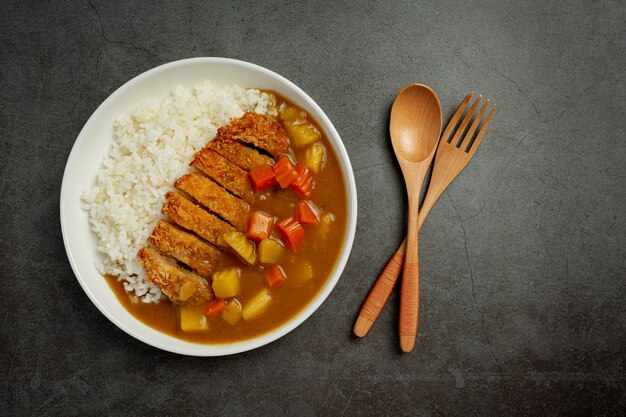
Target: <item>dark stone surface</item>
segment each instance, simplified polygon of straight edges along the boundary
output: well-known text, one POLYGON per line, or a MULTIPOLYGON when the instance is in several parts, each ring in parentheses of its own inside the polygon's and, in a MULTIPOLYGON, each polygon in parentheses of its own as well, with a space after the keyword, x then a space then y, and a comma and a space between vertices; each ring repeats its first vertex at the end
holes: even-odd
POLYGON ((626 404, 626 90, 623 77, 626 64, 626 5, 623 0, 550 2, 383 2, 368 1, 288 2, 106 2, 3 1, 0 6, 0 342, 0 415, 107 415, 354 416, 377 415, 624 415, 626 404), (59 221, 59 194, 64 164, 79 130, 98 105, 123 82, 161 63, 192 56, 227 56, 269 67, 298 84, 322 106, 342 135, 355 169, 359 194, 359 224, 353 252, 343 277, 327 301, 308 321, 283 339, 256 351, 225 358, 190 358, 162 352, 134 340, 109 322, 89 301, 74 278, 63 247, 59 221), (447 118, 469 89, 482 93, 499 103, 495 118, 477 157, 436 204, 421 233, 422 302, 419 339, 412 355, 398 353, 396 293, 366 340, 353 339, 350 328, 369 287, 402 236, 406 199, 387 133, 388 113, 393 96, 405 84, 417 81, 429 84, 438 92, 447 118))

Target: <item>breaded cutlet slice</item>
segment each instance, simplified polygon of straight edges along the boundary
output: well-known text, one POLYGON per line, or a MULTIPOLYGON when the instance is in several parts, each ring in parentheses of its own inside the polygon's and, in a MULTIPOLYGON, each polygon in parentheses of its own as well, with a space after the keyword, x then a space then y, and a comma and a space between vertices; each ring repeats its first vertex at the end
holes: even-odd
POLYGON ((208 143, 206 147, 215 151, 241 168, 247 171, 259 166, 274 164, 274 160, 268 156, 260 153, 254 149, 244 145, 238 141, 218 136, 216 138, 208 143))
POLYGON ((204 277, 210 277, 219 260, 225 253, 204 242, 193 234, 183 231, 166 221, 160 220, 157 224, 148 238, 148 242, 153 245, 165 254, 170 256, 187 265, 193 269, 200 275, 204 277))
POLYGON ((251 203, 253 199, 253 193, 247 171, 239 167, 211 149, 205 148, 197 153, 190 165, 202 172, 233 194, 241 198, 248 203, 251 203))
POLYGON ((289 143, 288 138, 280 123, 265 115, 258 114, 253 112, 248 112, 239 118, 232 119, 231 123, 218 129, 217 137, 229 138, 249 144, 265 151, 276 157, 287 150, 289 143))
POLYGON ((249 209, 249 205, 245 202, 229 193, 223 188, 210 179, 201 174, 195 173, 191 173, 183 176, 176 181, 174 185, 177 189, 186 193, 198 202, 216 214, 229 222, 239 230, 242 230, 245 226, 249 209))
POLYGON ((162 208, 162 213, 171 218, 173 222, 183 228, 194 232, 199 236, 203 238, 213 245, 220 246, 218 242, 222 243, 220 237, 225 234, 236 230, 234 227, 178 194, 169 191, 166 195, 166 200, 162 208))
POLYGON ((174 259, 162 255, 155 249, 148 247, 144 247, 139 250, 137 256, 145 271, 148 280, 152 283, 158 286, 161 290, 173 303, 180 304, 190 301, 195 301, 201 299, 206 300, 210 300, 214 298, 213 292, 207 281, 199 275, 193 272, 184 269, 177 265, 174 259))

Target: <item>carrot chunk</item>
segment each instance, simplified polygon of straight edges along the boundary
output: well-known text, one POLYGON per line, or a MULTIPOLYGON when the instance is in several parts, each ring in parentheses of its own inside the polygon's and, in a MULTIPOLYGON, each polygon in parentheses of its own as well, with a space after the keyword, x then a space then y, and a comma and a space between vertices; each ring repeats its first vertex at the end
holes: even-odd
POLYGON ((291 161, 287 156, 281 156, 279 160, 273 165, 273 170, 276 176, 276 180, 281 187, 281 188, 285 188, 291 184, 299 175, 295 167, 291 161))
POLYGON ((277 265, 273 265, 267 270, 266 277, 267 284, 272 288, 282 285, 286 282, 287 277, 282 267, 277 265))
POLYGON ((301 224, 306 225, 310 225, 315 224, 319 222, 319 209, 313 205, 310 201, 306 200, 301 200, 296 203, 296 211, 298 220, 301 224))
POLYGON ((268 214, 264 212, 258 211, 254 211, 249 217, 248 225, 247 227, 246 236, 251 239, 259 241, 265 239, 269 238, 271 234, 274 218, 268 214))
POLYGON ((221 314, 226 308, 227 304, 226 300, 220 299, 218 298, 206 306, 205 313, 206 317, 215 317, 221 314))
POLYGON ((277 183, 276 176, 273 168, 269 165, 264 165, 253 169, 249 171, 250 180, 255 192, 260 192, 265 191, 274 187, 277 183))
POLYGON ((277 228, 286 241, 287 245, 293 250, 296 251, 300 249, 304 241, 305 233, 303 228, 301 224, 297 221, 291 217, 283 219, 277 223, 277 228))
POLYGON ((304 166, 298 164, 295 168, 298 176, 295 180, 291 182, 289 186, 299 195, 303 198, 308 199, 314 187, 314 183, 313 176, 310 170, 304 166))

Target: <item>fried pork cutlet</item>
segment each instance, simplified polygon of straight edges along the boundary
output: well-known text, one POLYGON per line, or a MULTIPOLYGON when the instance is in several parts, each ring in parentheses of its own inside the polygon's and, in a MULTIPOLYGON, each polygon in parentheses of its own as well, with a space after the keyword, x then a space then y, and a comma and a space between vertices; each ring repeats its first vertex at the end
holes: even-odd
POLYGON ((241 168, 248 171, 256 167, 264 165, 273 165, 274 160, 266 155, 260 153, 256 150, 246 146, 235 140, 217 136, 214 140, 208 143, 206 147, 215 151, 241 168))
POLYGON ((229 193, 223 188, 210 179, 198 173, 190 173, 178 179, 174 184, 176 188, 188 194, 201 204, 229 222, 239 230, 242 230, 245 226, 249 209, 249 205, 240 199, 229 193))
POLYGON ((173 303, 180 304, 190 301, 202 300, 212 300, 214 296, 211 288, 205 279, 193 272, 184 269, 177 265, 174 259, 163 256, 155 249, 148 247, 144 247, 139 250, 137 256, 145 271, 148 280, 152 283, 158 286, 161 290, 173 303))
POLYGON ((148 239, 149 242, 165 254, 170 256, 187 265, 193 269, 200 275, 204 277, 210 277, 219 259, 223 253, 190 233, 181 230, 166 221, 160 220, 155 227, 148 239))
POLYGON ((247 172, 211 149, 204 148, 197 153, 190 165, 201 171, 230 192, 238 196, 248 203, 252 203, 253 193, 247 172))
POLYGON ((232 139, 254 146, 267 152, 274 156, 278 156, 286 151, 289 144, 287 136, 281 125, 270 117, 252 112, 247 112, 241 118, 233 119, 229 125, 220 128, 217 133, 217 137, 232 139))
POLYGON ((227 223, 183 197, 173 192, 166 193, 166 200, 162 208, 162 213, 170 218, 178 225, 183 228, 194 232, 212 244, 218 246, 221 236, 229 232, 235 231, 234 227, 227 223))

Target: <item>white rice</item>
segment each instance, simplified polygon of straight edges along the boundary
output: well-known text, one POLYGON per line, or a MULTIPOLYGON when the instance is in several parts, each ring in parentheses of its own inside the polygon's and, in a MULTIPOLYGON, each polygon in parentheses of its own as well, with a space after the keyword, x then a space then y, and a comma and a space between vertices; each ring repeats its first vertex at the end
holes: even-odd
POLYGON ((114 143, 99 172, 96 186, 84 192, 82 198, 83 208, 89 211, 90 225, 99 238, 98 249, 105 254, 104 262, 96 266, 102 274, 118 275, 124 282, 125 289, 144 302, 157 302, 161 297, 160 289, 148 282, 136 255, 147 239, 158 220, 163 217, 161 211, 165 193, 173 189, 173 182, 188 171, 192 156, 214 137, 218 128, 247 111, 267 113, 271 96, 258 90, 241 88, 235 85, 226 86, 207 81, 195 86, 193 90, 179 85, 175 87, 162 103, 141 104, 133 113, 119 117, 115 124, 114 143))

